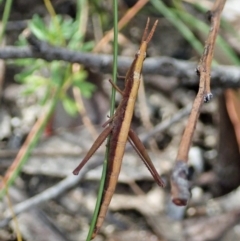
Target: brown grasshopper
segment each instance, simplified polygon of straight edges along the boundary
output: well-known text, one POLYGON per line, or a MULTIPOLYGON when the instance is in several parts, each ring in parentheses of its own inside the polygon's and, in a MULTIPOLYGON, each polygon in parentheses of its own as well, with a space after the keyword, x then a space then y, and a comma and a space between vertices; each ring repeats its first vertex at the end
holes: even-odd
POLYGON ((80 164, 73 172, 76 175, 105 140, 110 133, 109 148, 106 179, 104 186, 104 193, 101 201, 101 205, 96 224, 92 237, 93 238, 95 237, 103 223, 109 205, 116 187, 127 140, 129 141, 145 164, 159 186, 163 187, 164 183, 159 175, 152 162, 144 146, 137 135, 135 133, 130 127, 139 86, 142 79, 142 71, 143 63, 146 57, 147 46, 152 37, 157 25, 158 20, 154 24, 149 34, 147 35, 149 24, 149 19, 148 19, 140 47, 125 77, 125 87, 123 91, 118 88, 114 83, 110 81, 113 87, 122 95, 122 99, 113 117, 106 122, 102 127, 106 127, 98 137, 80 164))

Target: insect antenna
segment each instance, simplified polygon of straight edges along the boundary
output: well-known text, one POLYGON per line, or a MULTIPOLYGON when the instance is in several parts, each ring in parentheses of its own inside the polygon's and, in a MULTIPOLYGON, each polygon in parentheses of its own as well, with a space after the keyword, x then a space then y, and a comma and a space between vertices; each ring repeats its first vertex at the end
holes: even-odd
POLYGON ((150 18, 148 17, 146 25, 142 38, 141 43, 146 40, 149 26, 150 18))
MULTIPOLYGON (((147 38, 145 41, 148 43, 149 43, 155 31, 156 27, 158 23, 158 20, 156 20, 147 38)), ((148 22, 147 25, 148 27, 148 22)), ((145 30, 144 33, 145 35, 145 30)))

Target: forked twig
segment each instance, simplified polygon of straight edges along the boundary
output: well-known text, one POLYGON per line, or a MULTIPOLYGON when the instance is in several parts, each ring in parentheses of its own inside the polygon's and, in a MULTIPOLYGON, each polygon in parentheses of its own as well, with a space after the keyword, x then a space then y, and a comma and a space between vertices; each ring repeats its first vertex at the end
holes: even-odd
POLYGON ((211 100, 212 96, 210 89, 211 64, 212 62, 215 43, 219 28, 220 24, 220 19, 221 13, 224 7, 226 0, 216 0, 211 11, 209 13, 209 19, 211 23, 210 30, 201 59, 197 68, 197 73, 200 77, 200 80, 198 93, 194 101, 192 109, 184 132, 180 143, 175 165, 172 172, 171 181, 171 187, 172 201, 177 205, 181 206, 186 205, 190 197, 188 177, 188 166, 187 166, 189 150, 192 142, 193 135, 203 102, 207 102, 211 100))

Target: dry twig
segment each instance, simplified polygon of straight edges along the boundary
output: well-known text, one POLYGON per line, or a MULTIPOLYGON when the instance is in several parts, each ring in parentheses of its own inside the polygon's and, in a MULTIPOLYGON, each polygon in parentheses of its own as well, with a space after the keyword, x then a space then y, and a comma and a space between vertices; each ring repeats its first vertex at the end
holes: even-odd
MULTIPOLYGON (((110 73, 112 69, 112 55, 85 53, 71 50, 64 48, 51 46, 44 42, 40 41, 37 49, 33 43, 32 45, 27 47, 23 47, 5 46, 4 48, 0 48, 0 59, 38 58, 43 59, 47 61, 60 60, 72 63, 77 63, 81 64, 87 68, 94 69, 95 71, 99 71, 103 73, 110 73)), ((143 71, 143 75, 147 74, 177 77, 180 85, 196 85, 199 81, 197 77, 192 70, 197 67, 195 62, 178 60, 168 57, 150 57, 145 60, 143 71)), ((235 66, 218 66, 213 68, 211 75, 211 85, 223 88, 233 88, 240 87, 240 69, 235 66)), ((118 56, 118 74, 125 74, 132 61, 131 57, 118 56)))
POLYGON ((200 77, 199 90, 197 95, 194 101, 192 109, 184 132, 181 140, 176 160, 175 166, 174 166, 171 178, 171 187, 172 201, 177 205, 183 206, 186 205, 190 197, 188 178, 188 168, 187 164, 189 151, 192 141, 193 135, 203 102, 207 102, 211 100, 212 94, 210 91, 210 86, 211 66, 215 44, 216 39, 220 24, 220 19, 221 13, 225 4, 226 0, 216 0, 211 11, 209 13, 209 19, 211 22, 210 30, 201 59, 197 68, 197 73, 200 77))
POLYGON ((16 168, 20 165, 20 162, 23 158, 25 156, 28 154, 28 146, 32 143, 35 136, 36 135, 39 128, 39 126, 41 126, 45 120, 45 111, 44 109, 43 113, 36 122, 28 135, 28 136, 25 141, 18 153, 11 165, 8 169, 4 176, 3 180, 5 181, 1 182, 0 183, 0 190, 6 190, 6 188, 9 182, 13 177, 15 173, 16 168))
MULTIPOLYGON (((127 11, 127 13, 122 17, 118 23, 118 30, 120 30, 136 15, 139 11, 140 10, 147 4, 149 0, 138 0, 135 5, 127 11)), ((94 52, 100 52, 102 46, 109 42, 113 37, 113 29, 111 29, 99 42, 95 47, 93 51, 94 52)))

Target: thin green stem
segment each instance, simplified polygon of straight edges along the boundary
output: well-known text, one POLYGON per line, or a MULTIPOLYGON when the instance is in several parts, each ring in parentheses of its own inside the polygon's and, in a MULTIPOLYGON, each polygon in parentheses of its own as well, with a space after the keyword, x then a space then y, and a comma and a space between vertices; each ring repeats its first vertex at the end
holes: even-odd
POLYGON ((60 40, 61 45, 66 46, 66 42, 63 35, 60 23, 54 8, 50 0, 44 0, 44 3, 47 10, 52 19, 56 29, 58 31, 58 35, 60 40))
MULTIPOLYGON (((179 18, 190 26, 190 28, 191 28, 196 31, 202 32, 206 35, 208 34, 209 30, 209 26, 205 23, 199 20, 190 14, 184 11, 176 9, 177 10, 173 10, 179 17, 179 18)), ((226 41, 219 35, 216 42, 217 46, 219 46, 221 50, 229 61, 233 64, 238 65, 240 64, 239 58, 226 41)), ((215 61, 214 61, 215 63, 217 62, 215 61)))
MULTIPOLYGON (((117 2, 119 1, 114 0, 114 37, 113 48, 114 46, 113 53, 113 82, 116 83, 117 75, 117 67, 118 49, 118 9, 117 2)), ((110 115, 111 116, 112 116, 114 112, 115 102, 115 98, 116 92, 115 88, 112 88, 111 104, 110 115)))
POLYGON ((168 21, 172 23, 181 33, 186 40, 190 43, 199 54, 200 56, 202 53, 202 45, 200 41, 196 39, 194 35, 190 29, 184 24, 178 16, 165 5, 162 1, 158 0, 150 0, 150 1, 157 11, 158 11, 164 16, 168 19, 168 21))
POLYGON ((5 4, 3 15, 2 20, 2 28, 0 34, 0 44, 2 43, 3 37, 5 33, 6 27, 6 25, 8 21, 11 9, 12 4, 12 0, 7 0, 5 4))
MULTIPOLYGON (((105 155, 105 157, 100 184, 96 203, 94 212, 90 226, 89 233, 88 231, 87 241, 90 241, 93 233, 98 216, 99 211, 103 194, 104 190, 105 179, 107 170, 107 162, 109 149, 107 144, 105 155)), ((118 2, 119 1, 115 0, 113 2, 114 22, 114 38, 113 47, 114 51, 113 56, 114 54, 113 61, 113 82, 116 83, 117 75, 117 67, 118 47, 118 2)), ((112 90, 111 99, 110 116, 113 116, 115 107, 115 99, 116 91, 113 87, 112 90)), ((108 137, 108 141, 109 143, 109 139, 108 137)))

